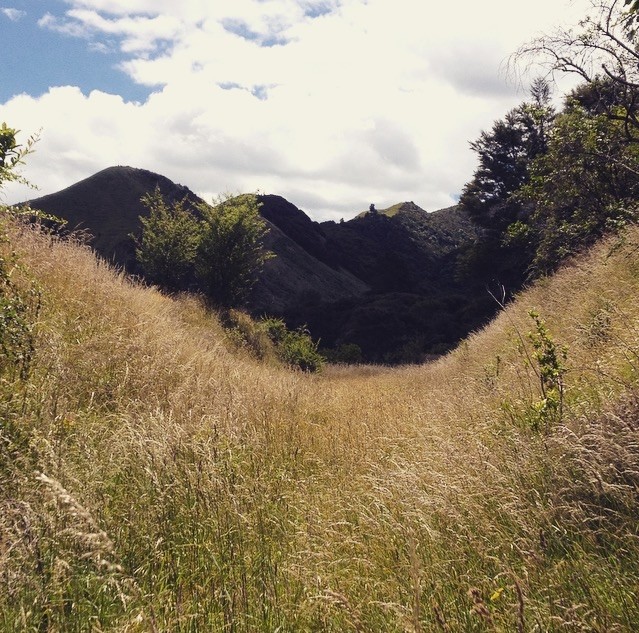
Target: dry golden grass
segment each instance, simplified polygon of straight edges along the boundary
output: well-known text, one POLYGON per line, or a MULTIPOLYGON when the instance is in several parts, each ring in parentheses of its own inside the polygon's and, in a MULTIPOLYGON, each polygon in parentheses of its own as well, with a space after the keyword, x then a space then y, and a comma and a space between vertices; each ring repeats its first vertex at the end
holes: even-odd
POLYGON ((639 423, 636 374, 639 362, 639 231, 629 230, 625 243, 611 241, 522 294, 487 327, 437 363, 407 368, 334 367, 315 377, 256 361, 232 346, 219 322, 192 298, 174 300, 131 283, 95 259, 89 250, 11 227, 12 240, 25 266, 23 285, 33 276, 42 293, 35 358, 28 381, 4 381, 0 461, 0 620, 1 630, 224 631, 630 631, 639 629, 639 545, 636 534, 639 481, 639 423), (553 340, 568 347, 562 415, 545 430, 533 431, 529 419, 543 397, 529 334, 535 327, 527 312, 534 308, 543 317, 553 340))

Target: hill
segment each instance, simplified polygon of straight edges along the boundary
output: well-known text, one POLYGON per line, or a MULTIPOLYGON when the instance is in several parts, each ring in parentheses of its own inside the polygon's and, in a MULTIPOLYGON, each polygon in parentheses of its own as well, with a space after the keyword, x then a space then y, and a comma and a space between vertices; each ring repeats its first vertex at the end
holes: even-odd
POLYGON ((4 216, 0 272, 3 283, 0 379, 0 630, 210 631, 407 631, 634 631, 639 628, 637 523, 639 503, 639 230, 634 226, 619 240, 609 240, 523 293, 491 323, 438 362, 398 369, 374 367, 328 368, 325 374, 309 376, 253 359, 194 298, 171 299, 110 269, 87 249, 9 222, 4 216))
MULTIPOLYGON (((468 292, 468 284, 456 275, 458 255, 482 233, 457 206, 429 214, 413 203, 398 204, 390 214, 370 214, 342 223, 312 221, 305 213, 278 195, 260 195, 261 213, 271 229, 266 246, 277 255, 268 262, 248 304, 252 314, 269 314, 282 317, 293 327, 307 325, 326 347, 336 348, 350 344, 358 345, 366 360, 391 362, 419 360, 426 353, 449 348, 467 333, 482 323, 495 309, 483 287, 472 293, 468 292), (393 320, 391 332, 388 326, 389 318, 393 320)), ((132 236, 141 233, 139 217, 148 213, 140 201, 141 196, 158 186, 168 200, 199 199, 187 188, 146 170, 112 166, 62 191, 30 201, 31 206, 66 219, 70 228, 84 228, 92 237, 90 243, 98 254, 128 271, 139 274, 132 236)))
POLYGON ((374 214, 369 213, 344 223, 325 222, 321 225, 329 240, 331 249, 340 264, 368 282, 376 291, 410 291, 418 294, 428 292, 436 287, 442 288, 454 282, 454 272, 448 260, 463 246, 479 238, 481 232, 459 206, 428 213, 413 203, 395 205, 393 214, 387 215, 382 212, 374 214))
POLYGON ((147 170, 120 166, 105 169, 61 191, 28 201, 31 207, 62 218, 68 222, 67 228, 72 231, 79 230, 87 232, 91 238, 90 243, 97 253, 110 262, 135 271, 135 262, 134 244, 129 235, 139 233, 140 228, 139 217, 148 213, 141 201, 142 196, 158 187, 164 196, 170 201, 180 200, 184 198, 200 201, 198 197, 186 187, 174 183, 167 178, 147 170))
MULTIPOLYGON (((91 237, 89 242, 99 255, 130 272, 140 273, 135 260, 135 246, 131 235, 140 235, 141 227, 138 217, 148 215, 148 211, 140 201, 142 196, 158 187, 168 201, 185 199, 195 202, 203 201, 188 188, 147 170, 121 166, 108 168, 59 192, 29 201, 30 206, 65 219, 70 230, 85 230, 91 237)), ((267 244, 279 257, 267 266, 261 283, 256 289, 251 307, 257 312, 282 312, 306 292, 312 291, 320 294, 323 300, 332 301, 365 293, 367 286, 350 275, 326 266, 326 256, 321 253, 322 231, 301 211, 279 196, 261 196, 263 215, 273 230, 267 244)))

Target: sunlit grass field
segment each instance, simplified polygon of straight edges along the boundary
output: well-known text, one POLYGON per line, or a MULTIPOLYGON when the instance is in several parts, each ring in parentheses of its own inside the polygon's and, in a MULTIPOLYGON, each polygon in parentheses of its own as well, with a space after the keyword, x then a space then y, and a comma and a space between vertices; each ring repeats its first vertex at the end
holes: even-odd
POLYGON ((435 363, 403 368, 327 366, 318 376, 288 370, 266 353, 258 361, 194 298, 170 298, 134 283, 96 259, 89 249, 4 221, 2 253, 12 289, 22 296, 29 343, 18 366, 4 342, 0 388, 0 631, 235 631, 387 631, 391 632, 470 631, 638 631, 639 620, 639 231, 633 227, 520 294, 492 323, 435 363))

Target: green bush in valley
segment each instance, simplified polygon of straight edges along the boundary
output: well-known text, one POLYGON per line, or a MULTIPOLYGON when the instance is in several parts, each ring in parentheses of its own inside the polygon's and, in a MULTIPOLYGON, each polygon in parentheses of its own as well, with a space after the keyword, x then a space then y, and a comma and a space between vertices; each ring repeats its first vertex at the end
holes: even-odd
POLYGON ((213 305, 224 307, 242 305, 246 300, 260 273, 265 262, 274 255, 264 248, 264 239, 269 229, 259 213, 259 204, 255 195, 243 195, 223 199, 214 206, 203 204, 198 205, 198 210, 201 214, 200 236, 195 259, 195 277, 197 286, 213 305))
POLYGON ((182 200, 169 204, 162 195, 158 186, 153 192, 146 194, 142 199, 143 204, 149 209, 149 215, 140 217, 143 231, 136 248, 136 257, 148 281, 171 291, 176 291, 187 288, 192 281, 197 248, 200 240, 200 227, 197 219, 191 211, 186 208, 186 201, 182 200))
POLYGON ((263 326, 276 347, 278 357, 287 364, 301 369, 308 372, 320 371, 326 360, 318 351, 318 343, 313 341, 308 331, 304 328, 300 328, 290 331, 282 320, 273 318, 263 320, 263 326))
POLYGON ((219 317, 221 322, 230 341, 238 348, 248 351, 251 356, 263 361, 269 361, 277 358, 275 346, 264 327, 261 321, 256 321, 248 314, 240 310, 234 309, 219 311, 219 317))

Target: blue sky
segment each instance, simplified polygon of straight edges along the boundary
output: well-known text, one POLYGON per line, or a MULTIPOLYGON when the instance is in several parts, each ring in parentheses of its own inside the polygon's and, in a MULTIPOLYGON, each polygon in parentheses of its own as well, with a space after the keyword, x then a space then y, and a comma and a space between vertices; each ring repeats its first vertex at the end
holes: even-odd
POLYGON ((58 33, 37 24, 45 14, 62 15, 68 8, 67 3, 57 0, 12 1, 10 5, 0 5, 4 9, 13 9, 5 13, 0 13, 0 32, 2 36, 4 73, 0 85, 0 102, 4 102, 16 94, 25 92, 33 96, 39 96, 48 91, 49 87, 57 85, 67 85, 80 86, 83 91, 98 90, 121 95, 128 100, 144 101, 150 94, 150 88, 137 84, 117 67, 124 57, 116 46, 107 51, 91 50, 91 40, 58 33))
MULTIPOLYGON (((23 174, 40 187, 40 195, 56 191, 111 165, 129 165, 156 171, 210 199, 223 192, 258 191, 281 194, 318 220, 348 218, 374 203, 380 208, 408 199, 431 211, 454 203, 464 183, 471 177, 476 161, 468 143, 525 97, 526 79, 504 73, 504 62, 521 43, 561 22, 574 23, 582 15, 589 0, 538 0, 534 4, 501 0, 459 0, 453 3, 405 0, 0 0, 0 34, 3 44, 3 78, 0 87, 0 120, 22 131, 20 139, 39 132, 37 147, 23 174)), ((8 203, 39 195, 13 185, 2 192, 8 203)))

